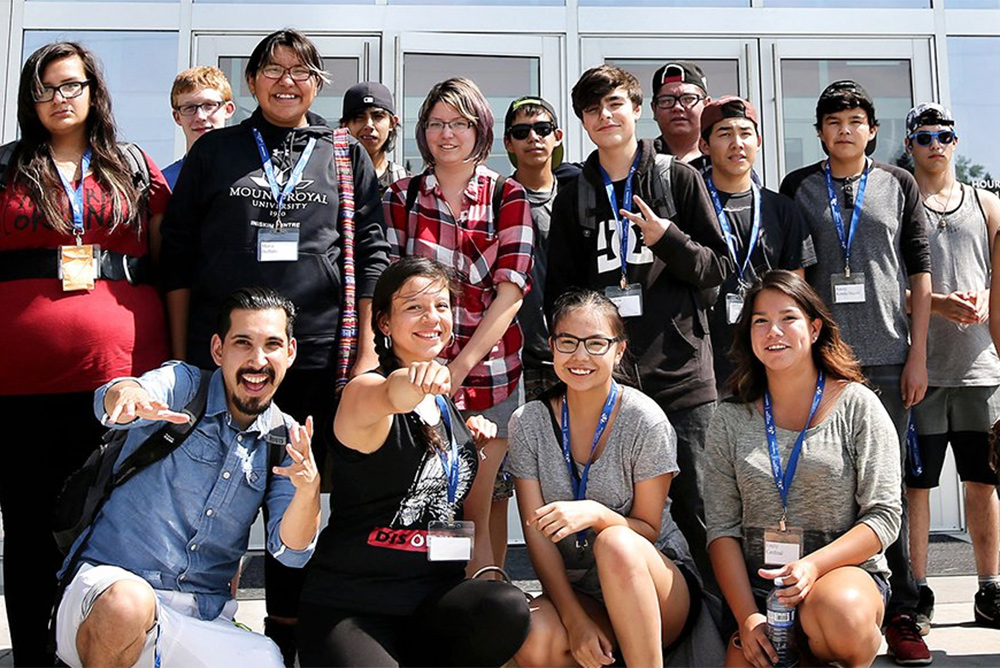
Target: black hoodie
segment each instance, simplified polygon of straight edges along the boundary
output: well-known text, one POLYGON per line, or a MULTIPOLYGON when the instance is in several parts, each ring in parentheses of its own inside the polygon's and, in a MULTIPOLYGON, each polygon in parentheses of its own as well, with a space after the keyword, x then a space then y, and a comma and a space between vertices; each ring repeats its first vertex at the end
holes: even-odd
MULTIPOLYGON (((296 369, 321 369, 335 366, 343 292, 338 190, 331 129, 319 115, 308 113, 308 126, 291 129, 270 125, 259 110, 237 126, 217 130, 200 137, 188 154, 162 224, 163 247, 161 260, 166 290, 191 289, 188 331, 188 360, 202 367, 214 366, 209 354, 209 341, 215 330, 219 305, 234 289, 256 285, 272 287, 291 299, 299 311, 294 330, 299 344, 296 369), (257 262, 257 229, 273 223, 275 205, 251 128, 258 128, 269 150, 278 181, 283 185, 311 136, 318 140, 301 180, 284 207, 283 222, 301 224, 297 262, 257 262)), ((388 263, 388 248, 383 231, 382 209, 377 179, 368 154, 353 138, 349 138, 355 195, 355 262, 358 299, 372 296, 376 280, 388 263)))
MULTIPOLYGON (((703 291, 721 284, 730 271, 727 250, 706 188, 696 169, 674 160, 671 170, 671 188, 677 213, 668 229, 651 249, 640 245, 641 231, 633 224, 630 231, 629 282, 643 284, 643 316, 626 318, 629 348, 636 362, 642 390, 668 411, 692 407, 716 400, 712 350, 703 291)), ((597 233, 584 230, 578 219, 577 181, 561 187, 554 203, 549 241, 548 274, 545 289, 546 310, 549 314, 556 299, 572 285, 600 290, 620 283, 621 272, 617 244, 611 240, 615 225, 599 168, 598 152, 594 150, 585 163, 580 179, 588 179, 597 193, 597 233)), ((634 192, 648 203, 653 200, 651 189, 655 152, 652 141, 643 139, 639 144, 640 160, 633 182, 634 192)), ((624 180, 615 183, 618 202, 622 200, 624 180)))

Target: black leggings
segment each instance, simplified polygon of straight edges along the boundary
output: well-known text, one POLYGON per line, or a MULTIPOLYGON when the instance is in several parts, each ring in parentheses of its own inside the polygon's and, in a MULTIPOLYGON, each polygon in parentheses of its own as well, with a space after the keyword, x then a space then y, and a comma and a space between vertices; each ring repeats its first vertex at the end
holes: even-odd
POLYGON ((301 666, 357 666, 361 667, 406 666, 500 666, 507 662, 520 647, 527 635, 530 618, 527 602, 521 590, 510 584, 476 579, 463 581, 427 597, 411 615, 363 614, 306 602, 301 602, 298 629, 299 658, 301 666))

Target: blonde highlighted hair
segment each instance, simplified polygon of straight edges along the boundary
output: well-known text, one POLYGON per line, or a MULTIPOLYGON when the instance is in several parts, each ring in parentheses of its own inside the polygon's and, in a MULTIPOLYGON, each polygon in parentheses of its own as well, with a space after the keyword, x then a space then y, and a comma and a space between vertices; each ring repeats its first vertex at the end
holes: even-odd
POLYGON ((205 89, 213 89, 220 93, 223 101, 231 101, 233 97, 231 86, 226 76, 219 68, 212 66, 196 66, 183 71, 176 76, 170 92, 170 100, 171 108, 177 108, 177 97, 182 94, 194 92, 205 89))

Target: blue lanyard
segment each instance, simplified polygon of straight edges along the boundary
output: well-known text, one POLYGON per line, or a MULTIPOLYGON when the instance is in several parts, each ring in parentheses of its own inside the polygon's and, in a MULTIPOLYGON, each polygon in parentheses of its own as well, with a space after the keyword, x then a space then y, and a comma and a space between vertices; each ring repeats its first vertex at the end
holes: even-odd
POLYGON ((798 437, 789 456, 787 469, 782 475, 782 468, 770 395, 765 389, 763 400, 764 416, 771 466, 775 484, 781 497, 783 509, 781 523, 783 529, 787 505, 788 493, 797 468, 797 464, 806 433, 818 407, 822 399, 825 385, 825 377, 822 369, 818 374, 815 392, 810 411, 805 425, 798 437))
MULTIPOLYGON (((621 288, 625 289, 627 285, 628 234, 630 226, 628 219, 621 216, 613 183, 603 166, 599 166, 605 188, 619 235, 621 268, 622 268, 621 288)), ((623 197, 623 207, 632 210, 632 180, 638 166, 641 152, 637 151, 625 182, 623 197)))
POLYGON ((854 205, 851 224, 849 232, 845 235, 843 218, 833 183, 829 159, 823 167, 833 221, 845 255, 845 276, 850 277, 850 251, 861 214, 869 170, 867 161, 858 185, 858 190, 854 205))
POLYGON ((923 469, 921 455, 919 449, 918 435, 916 429, 915 420, 911 411, 911 414, 908 425, 907 440, 908 451, 910 460, 911 471, 914 476, 918 476, 922 475, 923 469))
POLYGON ((751 191, 754 204, 752 223, 745 259, 741 267, 739 261, 735 242, 736 234, 729 222, 712 177, 708 175, 705 180, 732 259, 737 269, 740 284, 744 286, 744 275, 750 263, 751 256, 760 237, 761 223, 761 194, 757 185, 751 181, 751 191))
POLYGON ((74 233, 77 244, 81 245, 81 238, 84 233, 84 182, 86 173, 89 169, 93 151, 88 147, 81 159, 79 184, 74 191, 70 181, 60 170, 56 169, 68 198, 72 210, 74 233))
POLYGON ((251 127, 260 155, 266 177, 276 204, 277 212, 277 220, 279 225, 286 199, 294 190, 300 181, 305 168, 308 163, 316 144, 316 137, 310 137, 307 144, 287 181, 283 189, 279 189, 270 155, 259 129, 251 127))
POLYGON ((434 397, 450 440, 450 456, 443 451, 438 451, 447 480, 447 497, 449 505, 453 509, 455 502, 459 480, 459 447, 452 426, 450 413, 447 402, 442 396, 438 395, 434 397))
MULTIPOLYGON (((613 381, 599 420, 588 459, 578 479, 571 451, 568 403, 565 395, 562 404, 562 445, 563 453, 569 474, 575 500, 579 501, 585 499, 589 476, 589 472, 593 461, 594 452, 611 416, 619 391, 618 384, 613 381)), ((579 549, 587 546, 586 529, 577 533, 576 545, 579 549)))

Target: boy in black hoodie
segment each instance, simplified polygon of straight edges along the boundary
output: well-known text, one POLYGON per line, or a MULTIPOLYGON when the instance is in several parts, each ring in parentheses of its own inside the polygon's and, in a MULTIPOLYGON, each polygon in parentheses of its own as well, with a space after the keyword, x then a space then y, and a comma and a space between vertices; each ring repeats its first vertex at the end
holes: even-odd
POLYGON ((641 389, 660 404, 677 433, 679 475, 671 486, 672 515, 687 539, 703 578, 713 573, 707 557, 701 482, 701 454, 716 398, 712 351, 706 310, 713 293, 730 272, 726 244, 716 223, 706 187, 695 169, 668 156, 657 156, 651 141, 635 139, 635 125, 642 112, 642 93, 636 77, 614 66, 603 65, 586 71, 571 91, 574 110, 597 148, 585 162, 582 174, 559 191, 554 204, 550 236, 545 304, 549 311, 557 297, 574 285, 602 291, 616 303, 627 325, 630 348, 641 389))

